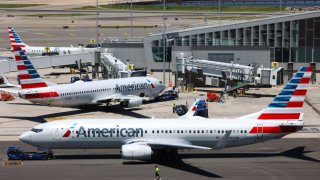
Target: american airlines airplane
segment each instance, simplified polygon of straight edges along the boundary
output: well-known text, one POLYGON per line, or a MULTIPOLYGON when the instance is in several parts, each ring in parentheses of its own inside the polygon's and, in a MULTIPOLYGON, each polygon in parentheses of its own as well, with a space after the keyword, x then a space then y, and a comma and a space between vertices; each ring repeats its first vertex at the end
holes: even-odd
POLYGON ((184 119, 83 119, 65 120, 49 122, 35 126, 32 130, 23 134, 18 138, 23 142, 40 148, 55 149, 79 149, 102 148, 121 148, 121 154, 124 159, 135 160, 150 160, 155 154, 163 152, 175 152, 179 149, 201 149, 212 150, 246 145, 280 138, 288 134, 299 131, 304 126, 302 108, 312 72, 312 67, 302 67, 267 107, 261 111, 242 117, 231 119, 210 119, 194 116, 184 119))
POLYGON ((13 49, 19 47, 25 52, 29 55, 42 55, 46 53, 51 53, 66 54, 79 53, 87 51, 93 51, 97 49, 98 48, 93 48, 73 47, 48 47, 34 46, 30 46, 24 43, 13 27, 8 27, 8 31, 10 39, 11 44, 13 49))
POLYGON ((141 105, 145 97, 152 99, 160 94, 165 88, 165 86, 158 79, 150 77, 134 77, 118 79, 114 79, 94 81, 86 82, 80 81, 70 84, 63 84, 59 85, 45 81, 42 79, 28 58, 20 47, 14 48, 16 55, 15 57, 18 71, 18 79, 20 80, 21 90, 8 89, 0 88, 1 90, 16 94, 21 98, 28 100, 35 103, 53 106, 68 107, 72 107, 96 104, 103 104, 113 102, 120 102, 125 107, 136 107, 141 105))

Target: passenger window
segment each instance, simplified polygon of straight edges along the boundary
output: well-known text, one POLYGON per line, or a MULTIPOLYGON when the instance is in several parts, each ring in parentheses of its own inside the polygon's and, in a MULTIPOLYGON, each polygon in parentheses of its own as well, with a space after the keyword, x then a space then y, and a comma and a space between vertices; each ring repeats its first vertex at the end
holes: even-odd
POLYGON ((171 129, 169 132, 170 133, 172 133, 171 129))
POLYGON ((177 130, 177 133, 179 133, 179 130, 177 130))
POLYGON ((212 130, 210 130, 210 133, 212 133, 212 130))
POLYGON ((167 129, 166 131, 165 129, 165 133, 168 133, 167 129))
POLYGON ((204 130, 202 130, 202 133, 204 133, 204 130))
POLYGON ((200 133, 200 130, 198 130, 197 133, 200 133))
POLYGON ((159 133, 159 130, 157 130, 157 133, 159 133))
POLYGON ((243 133, 242 129, 240 132, 243 133))
POLYGON ((163 129, 162 131, 161 129, 161 133, 164 133, 163 129))
POLYGON ((244 133, 247 133, 246 129, 245 131, 244 129, 244 133))
POLYGON ((152 133, 154 133, 154 130, 152 130, 152 133))
POLYGON ((222 130, 222 133, 224 133, 224 130, 222 130))
POLYGON ((220 133, 220 130, 218 130, 218 133, 220 133))

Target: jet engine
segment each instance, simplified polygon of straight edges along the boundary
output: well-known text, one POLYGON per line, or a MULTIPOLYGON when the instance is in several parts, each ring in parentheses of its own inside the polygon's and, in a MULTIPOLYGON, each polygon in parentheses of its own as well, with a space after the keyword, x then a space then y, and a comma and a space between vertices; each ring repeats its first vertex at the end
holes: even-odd
POLYGON ((128 108, 137 107, 141 105, 142 105, 143 99, 141 98, 132 98, 128 101, 125 101, 121 103, 121 105, 128 108))
POLYGON ((153 152, 150 146, 146 145, 132 144, 128 144, 126 145, 122 145, 121 150, 122 154, 122 158, 124 159, 133 160, 143 160, 145 161, 150 160, 153 152))

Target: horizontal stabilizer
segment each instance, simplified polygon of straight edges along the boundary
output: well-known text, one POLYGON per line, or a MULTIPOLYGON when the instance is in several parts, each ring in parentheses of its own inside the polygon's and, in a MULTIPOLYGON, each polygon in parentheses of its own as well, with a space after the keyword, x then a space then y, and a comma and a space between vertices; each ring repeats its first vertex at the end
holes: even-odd
POLYGON ((21 88, 21 86, 19 85, 12 84, 7 78, 7 76, 6 78, 2 72, 1 73, 2 78, 3 76, 4 84, 2 85, 0 85, 0 87, 16 87, 21 88))

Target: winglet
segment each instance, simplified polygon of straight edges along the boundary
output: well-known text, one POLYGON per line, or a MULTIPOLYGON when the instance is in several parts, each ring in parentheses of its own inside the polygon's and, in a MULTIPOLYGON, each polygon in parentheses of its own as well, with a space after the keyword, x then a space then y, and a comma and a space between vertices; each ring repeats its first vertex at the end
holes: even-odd
POLYGON ((213 148, 215 150, 222 149, 226 146, 227 140, 228 140, 230 136, 232 131, 230 130, 228 131, 226 131, 226 133, 217 143, 213 148))

